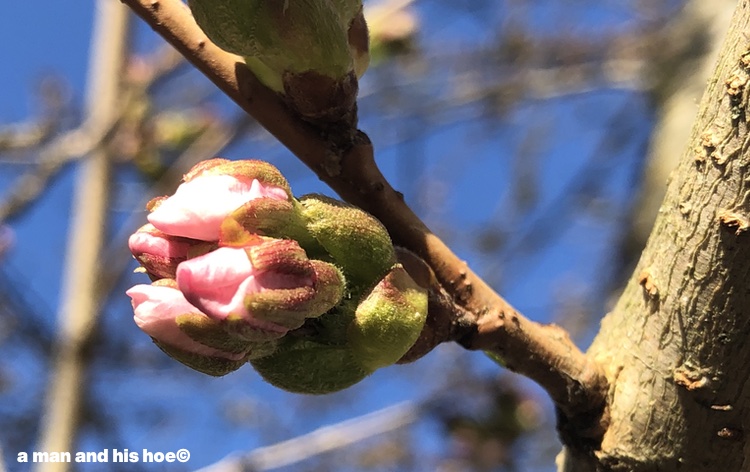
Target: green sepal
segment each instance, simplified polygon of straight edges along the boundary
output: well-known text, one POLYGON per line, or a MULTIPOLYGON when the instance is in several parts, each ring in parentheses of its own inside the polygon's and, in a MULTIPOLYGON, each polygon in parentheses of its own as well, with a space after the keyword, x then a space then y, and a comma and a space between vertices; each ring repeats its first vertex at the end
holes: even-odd
POLYGON ((262 235, 274 238, 296 240, 305 251, 320 252, 322 248, 306 228, 299 203, 294 199, 284 201, 267 198, 258 198, 245 203, 224 219, 221 225, 219 240, 222 246, 241 247, 252 243, 256 240, 255 235, 262 235))
POLYGON ((262 291, 248 296, 245 302, 250 312, 258 319, 272 322, 291 329, 299 328, 309 318, 317 318, 333 308, 341 300, 344 293, 345 282, 342 274, 334 265, 317 260, 312 260, 307 263, 313 268, 315 281, 312 286, 300 287, 288 289, 278 289, 262 291))
POLYGON ((271 341, 267 342, 258 342, 250 343, 246 340, 231 336, 226 330, 223 323, 201 314, 186 313, 176 317, 175 321, 180 330, 195 341, 203 345, 220 350, 228 354, 240 354, 247 353, 248 356, 255 357, 261 357, 272 353, 275 349, 275 342, 271 341))
POLYGON ((248 66, 266 86, 278 92, 282 92, 281 84, 284 73, 300 73, 312 70, 334 79, 342 78, 353 69, 347 41, 346 28, 333 2, 325 0, 189 0, 188 3, 198 24, 208 37, 222 49, 250 59, 246 61, 248 66))
POLYGON ((345 389, 359 382, 369 374, 360 364, 349 349, 343 345, 329 345, 298 338, 285 338, 273 355, 249 361, 259 374, 269 383, 277 387, 290 392, 309 394, 326 394, 345 389))
POLYGON ((348 328, 348 339, 351 349, 364 367, 372 371, 396 363, 416 342, 426 321, 428 300, 426 289, 417 284, 400 264, 396 264, 393 268, 372 290, 359 304, 355 313, 355 318, 348 328))
POLYGON ((229 175, 239 179, 243 179, 248 181, 257 180, 264 185, 271 185, 283 189, 291 201, 293 197, 290 186, 286 179, 276 167, 266 161, 251 159, 233 161, 221 158, 215 158, 203 161, 197 164, 184 176, 183 180, 187 182, 201 175, 229 175))
POLYGON ((322 195, 312 194, 301 197, 299 201, 306 221, 307 229, 327 252, 336 264, 340 267, 351 284, 357 286, 372 286, 378 280, 392 267, 396 260, 393 246, 387 231, 379 221, 361 209, 322 195))
POLYGON ((185 351, 163 344, 152 338, 153 342, 167 355, 185 365, 199 372, 216 377, 226 375, 240 368, 246 363, 246 359, 234 360, 219 357, 207 356, 185 351))

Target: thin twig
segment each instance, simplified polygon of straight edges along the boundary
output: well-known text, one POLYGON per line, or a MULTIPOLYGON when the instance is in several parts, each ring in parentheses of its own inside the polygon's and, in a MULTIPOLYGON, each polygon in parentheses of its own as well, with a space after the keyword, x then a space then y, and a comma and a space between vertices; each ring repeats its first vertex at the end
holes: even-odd
POLYGON ((300 119, 284 105, 277 95, 260 84, 237 56, 225 52, 211 43, 195 22, 186 6, 178 0, 122 0, 242 108, 252 116, 343 198, 373 214, 384 223, 396 243, 413 251, 429 263, 441 284, 451 295, 456 303, 470 312, 474 319, 467 320, 459 342, 467 348, 493 351, 500 356, 509 368, 538 382, 549 394, 558 407, 566 425, 594 444, 601 438, 603 427, 600 422, 605 406, 606 380, 598 366, 577 349, 560 328, 538 324, 524 318, 475 274, 419 219, 405 203, 401 194, 393 189, 376 166, 370 141, 364 133, 344 129, 339 135, 323 137, 323 133, 300 119))
POLYGON ((48 120, 44 120, 37 122, 28 122, 6 125, 0 128, 0 152, 15 151, 31 148, 39 145, 51 135, 55 128, 54 124, 48 120))
MULTIPOLYGON (((99 148, 116 134, 123 119, 127 113, 133 100, 137 100, 143 90, 148 90, 158 85, 184 62, 184 58, 175 52, 173 48, 159 50, 151 56, 147 62, 146 73, 131 87, 122 93, 120 105, 114 114, 105 121, 89 118, 77 128, 69 131, 55 138, 39 150, 33 168, 20 176, 12 183, 9 190, 0 201, 0 222, 7 221, 16 215, 42 195, 49 181, 57 175, 65 165, 82 157, 99 148)), ((2 134, 0 130, 0 147, 2 147, 2 134)), ((3 161, 4 165, 8 163, 7 159, 3 161)))
POLYGON ((270 446, 262 447, 246 453, 235 453, 218 462, 198 470, 197 472, 259 472, 291 465, 321 454, 346 447, 366 439, 401 428, 416 421, 419 415, 419 407, 409 402, 403 402, 377 411, 317 429, 311 432, 270 446))
POLYGON ((10 219, 38 197, 46 187, 47 182, 59 172, 64 165, 85 155, 98 148, 111 137, 117 125, 118 121, 112 121, 103 127, 98 125, 94 130, 87 123, 56 138, 38 152, 37 164, 34 169, 22 175, 16 179, 0 204, 0 222, 10 219))

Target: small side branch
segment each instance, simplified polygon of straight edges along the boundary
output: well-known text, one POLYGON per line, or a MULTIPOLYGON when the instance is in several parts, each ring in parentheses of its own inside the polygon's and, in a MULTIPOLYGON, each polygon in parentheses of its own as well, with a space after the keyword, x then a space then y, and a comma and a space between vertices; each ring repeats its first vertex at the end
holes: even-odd
POLYGON ((507 367, 534 380, 547 390, 558 408, 563 439, 570 445, 591 449, 601 439, 605 406, 606 380, 600 369, 575 346, 561 328, 538 324, 523 317, 476 275, 437 237, 424 224, 403 201, 403 195, 392 188, 375 164, 371 143, 365 134, 350 129, 342 130, 336 135, 321 132, 295 115, 273 92, 261 85, 243 64, 241 58, 223 51, 210 42, 194 21, 187 7, 178 0, 122 0, 180 52, 244 110, 252 116, 344 199, 376 216, 388 229, 395 243, 416 253, 430 265, 442 290, 446 291, 453 308, 441 310, 438 319, 431 320, 438 331, 446 333, 444 341, 456 341, 469 349, 484 350, 496 354, 507 367), (584 438, 582 444, 571 438, 584 438))
POLYGON ((478 319, 467 335, 457 341, 469 349, 478 349, 486 352, 511 370, 534 380, 547 391, 557 407, 558 417, 558 429, 565 444, 580 451, 596 450, 606 429, 608 421, 606 398, 608 383, 600 367, 576 347, 565 330, 555 325, 540 325, 523 317, 509 305, 500 304, 478 319))

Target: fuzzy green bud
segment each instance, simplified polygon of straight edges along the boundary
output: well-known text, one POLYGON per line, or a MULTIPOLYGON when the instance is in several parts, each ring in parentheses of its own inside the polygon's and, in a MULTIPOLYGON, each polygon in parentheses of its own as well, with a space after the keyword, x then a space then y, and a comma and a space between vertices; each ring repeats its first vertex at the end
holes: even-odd
POLYGON ((330 0, 188 0, 189 5, 197 22, 209 38, 221 48, 244 57, 246 65, 263 84, 284 96, 290 106, 306 119, 332 121, 351 119, 358 89, 356 72, 364 72, 361 50, 362 27, 355 28, 359 39, 357 49, 350 45, 350 26, 361 9, 361 1, 330 0))
POLYGON ((276 387, 292 392, 310 394, 325 394, 341 390, 355 384, 365 378, 369 373, 361 365, 347 346, 343 345, 331 345, 298 338, 285 338, 277 349, 272 355, 258 359, 254 359, 249 362, 265 380, 276 387))
POLYGON ((189 0, 189 5, 197 22, 210 39, 221 48, 244 57, 254 58, 263 63, 275 75, 267 85, 277 91, 281 91, 282 76, 285 72, 300 73, 312 70, 332 78, 342 77, 352 70, 352 61, 349 54, 346 33, 348 22, 344 24, 333 3, 327 0, 189 0))
POLYGON ((396 363, 412 346, 417 340, 426 321, 428 300, 426 289, 417 284, 409 275, 401 264, 397 264, 372 290, 357 306, 354 320, 348 328, 348 338, 349 344, 355 355, 366 369, 372 371, 396 363))
POLYGON ((336 264, 340 266, 348 280, 355 285, 373 286, 395 263, 395 255, 392 243, 386 229, 377 219, 358 208, 328 197, 313 194, 301 197, 302 213, 306 220, 308 230, 312 235, 330 255, 336 264))

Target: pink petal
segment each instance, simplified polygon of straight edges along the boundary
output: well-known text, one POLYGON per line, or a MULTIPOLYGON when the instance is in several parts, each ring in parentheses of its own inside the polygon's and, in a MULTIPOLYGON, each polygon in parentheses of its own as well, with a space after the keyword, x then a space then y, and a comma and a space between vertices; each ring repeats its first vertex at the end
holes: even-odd
POLYGON ((228 175, 199 175, 195 178, 180 185, 173 196, 166 199, 152 212, 148 215, 148 219, 156 228, 169 234, 207 241, 218 241, 221 222, 236 209, 250 200, 263 197, 288 199, 284 189, 272 186, 265 186, 256 180, 247 182, 228 175))
POLYGON ((147 254, 170 258, 186 258, 190 247, 196 243, 175 238, 161 232, 149 224, 150 225, 146 225, 130 236, 128 243, 131 251, 134 255, 147 254))
POLYGON ((250 200, 258 198, 270 198, 275 200, 286 201, 288 198, 286 191, 282 188, 270 185, 262 185, 257 179, 253 179, 251 186, 251 195, 255 195, 250 200))
POLYGON ((161 343, 184 351, 206 356, 235 360, 241 360, 247 353, 230 353, 204 345, 194 340, 181 331, 175 320, 177 316, 189 313, 203 314, 199 309, 189 303, 179 290, 169 287, 140 284, 133 287, 125 293, 131 297, 135 315, 134 319, 139 328, 161 343))
POLYGON ((189 301, 202 309, 209 317, 219 320, 224 320, 231 316, 243 319, 249 326, 271 332, 286 333, 288 329, 271 322, 255 319, 245 305, 246 297, 250 294, 260 292, 263 288, 244 249, 239 248, 221 247, 209 253, 186 261, 178 266, 176 279, 179 287, 189 301))
POLYGON ((210 316, 217 319, 225 319, 232 314, 247 318, 248 312, 244 305, 244 297, 246 292, 239 290, 251 288, 247 280, 253 278, 253 268, 244 250, 237 248, 221 247, 205 255, 183 262, 178 266, 177 275, 177 282, 180 289, 188 299, 200 307, 210 316))

